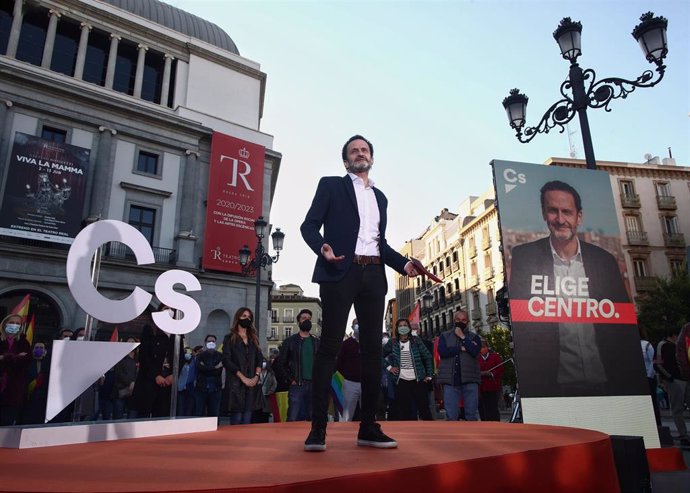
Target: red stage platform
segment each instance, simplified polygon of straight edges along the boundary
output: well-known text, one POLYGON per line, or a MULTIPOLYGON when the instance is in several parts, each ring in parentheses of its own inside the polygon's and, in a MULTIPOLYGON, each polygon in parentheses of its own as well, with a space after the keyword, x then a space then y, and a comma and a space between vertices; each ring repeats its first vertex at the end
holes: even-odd
POLYGON ((615 492, 619 489, 611 446, 607 435, 593 431, 561 427, 499 423, 433 422, 383 422, 384 431, 398 440, 399 448, 383 450, 356 446, 357 423, 331 423, 328 428, 326 453, 303 452, 303 442, 309 430, 309 423, 296 423, 226 426, 212 432, 22 450, 0 448, 1 490, 15 492, 272 492, 359 492, 409 492, 432 493, 465 491, 513 493, 518 492, 615 492))

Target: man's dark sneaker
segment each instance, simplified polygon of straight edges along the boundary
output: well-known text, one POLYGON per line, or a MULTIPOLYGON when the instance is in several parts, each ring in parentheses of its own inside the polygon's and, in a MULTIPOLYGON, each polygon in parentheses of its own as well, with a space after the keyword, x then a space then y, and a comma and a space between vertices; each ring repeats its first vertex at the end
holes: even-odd
POLYGON ((357 442, 357 446, 366 446, 378 448, 396 448, 398 444, 395 440, 389 437, 382 432, 381 427, 378 423, 372 423, 374 424, 360 425, 357 442))
POLYGON ((305 451, 317 452, 326 450, 325 435, 326 437, 326 429, 322 427, 313 427, 310 432, 305 442, 304 447, 305 451))

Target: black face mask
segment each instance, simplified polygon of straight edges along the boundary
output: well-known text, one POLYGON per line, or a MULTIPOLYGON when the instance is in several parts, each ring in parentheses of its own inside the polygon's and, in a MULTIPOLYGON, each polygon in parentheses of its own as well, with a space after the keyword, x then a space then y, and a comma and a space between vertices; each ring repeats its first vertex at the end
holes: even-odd
POLYGON ((239 319, 238 322, 239 326, 246 329, 250 328, 252 323, 251 319, 239 319))
POLYGON ((456 321, 455 323, 455 327, 462 329, 460 330, 465 330, 467 326, 467 323, 459 321, 456 321))
POLYGON ((309 320, 305 320, 299 324, 299 327, 301 331, 308 332, 311 330, 312 326, 312 322, 309 320))

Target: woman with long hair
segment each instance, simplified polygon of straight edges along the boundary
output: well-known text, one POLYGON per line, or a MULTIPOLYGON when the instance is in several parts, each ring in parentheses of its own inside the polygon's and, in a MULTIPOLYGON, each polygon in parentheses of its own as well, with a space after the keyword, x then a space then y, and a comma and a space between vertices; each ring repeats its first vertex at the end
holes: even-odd
POLYGON ((248 307, 241 307, 235 313, 230 331, 224 338, 223 345, 223 365, 226 370, 226 382, 225 391, 229 393, 228 404, 232 425, 251 423, 252 411, 262 409, 262 390, 259 384, 264 358, 261 351, 255 326, 253 313, 248 307))
POLYGON ((24 404, 25 395, 28 382, 27 377, 27 371, 31 362, 31 346, 26 338, 24 322, 22 316, 14 314, 4 318, 0 324, 0 426, 14 425, 18 420, 24 404))

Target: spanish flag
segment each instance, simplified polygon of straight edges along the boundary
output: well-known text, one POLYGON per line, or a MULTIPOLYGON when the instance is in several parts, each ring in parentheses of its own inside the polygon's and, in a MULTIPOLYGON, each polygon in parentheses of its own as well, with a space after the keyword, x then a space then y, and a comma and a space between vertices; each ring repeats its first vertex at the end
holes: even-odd
POLYGON ((15 306, 15 308, 9 313, 12 315, 20 315, 25 320, 28 315, 30 300, 30 294, 26 294, 19 304, 15 306))
POLYGON ((119 335, 117 326, 116 325, 111 335, 110 342, 118 342, 119 340, 119 335))
POLYGON ((35 314, 32 314, 31 320, 26 331, 26 339, 29 343, 30 345, 33 344, 34 331, 35 321, 35 314))

